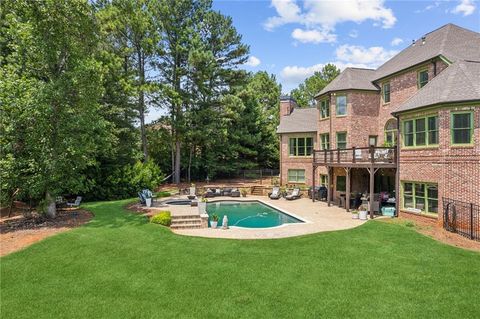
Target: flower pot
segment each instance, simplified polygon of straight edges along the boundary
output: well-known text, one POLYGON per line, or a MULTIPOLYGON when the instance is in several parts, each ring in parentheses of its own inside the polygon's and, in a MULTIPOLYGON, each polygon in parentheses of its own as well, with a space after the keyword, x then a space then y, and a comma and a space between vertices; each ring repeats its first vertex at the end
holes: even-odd
POLYGON ((359 211, 359 219, 362 220, 367 220, 367 213, 369 212, 365 211, 359 211))
POLYGON ((214 220, 210 221, 210 224, 211 228, 215 228, 213 229, 217 228, 218 221, 212 221, 214 220))
POLYGON ((146 198, 146 205, 147 207, 151 207, 152 202, 152 198, 146 198))
POLYGON ((357 214, 352 214, 352 219, 359 219, 359 215, 357 214))

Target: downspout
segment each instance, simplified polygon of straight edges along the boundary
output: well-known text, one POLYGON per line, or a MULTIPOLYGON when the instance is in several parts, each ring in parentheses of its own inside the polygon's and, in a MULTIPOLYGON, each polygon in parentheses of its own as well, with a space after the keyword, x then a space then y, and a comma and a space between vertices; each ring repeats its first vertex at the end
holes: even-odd
POLYGON ((433 69, 434 78, 437 74, 437 67, 436 60, 432 59, 433 69))
POLYGON ((395 160, 396 162, 395 183, 395 195, 396 199, 395 206, 395 215, 397 218, 399 214, 400 204, 400 171, 400 143, 401 145, 400 136, 401 136, 400 131, 400 119, 398 115, 399 114, 393 114, 397 121, 396 152, 396 156, 395 160))

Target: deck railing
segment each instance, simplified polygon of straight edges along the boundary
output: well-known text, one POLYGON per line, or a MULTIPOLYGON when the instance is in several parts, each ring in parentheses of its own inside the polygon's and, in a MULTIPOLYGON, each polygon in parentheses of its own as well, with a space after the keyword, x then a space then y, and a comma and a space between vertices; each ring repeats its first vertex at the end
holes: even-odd
POLYGON ((331 164, 396 164, 396 147, 382 147, 372 146, 370 147, 355 147, 342 149, 324 150, 314 150, 313 155, 313 160, 314 164, 326 165, 331 164))

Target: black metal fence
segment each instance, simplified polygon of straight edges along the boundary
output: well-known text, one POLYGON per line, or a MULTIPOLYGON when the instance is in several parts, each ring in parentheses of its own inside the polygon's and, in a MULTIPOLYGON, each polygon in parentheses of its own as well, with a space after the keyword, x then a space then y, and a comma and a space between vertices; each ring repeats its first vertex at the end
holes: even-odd
POLYGON ((443 223, 446 230, 456 233, 474 240, 480 241, 480 205, 460 201, 447 198, 443 198, 443 206, 444 214, 443 223))
POLYGON ((278 169, 253 169, 249 170, 241 170, 237 171, 234 175, 234 177, 246 179, 259 179, 279 176, 280 173, 278 169))

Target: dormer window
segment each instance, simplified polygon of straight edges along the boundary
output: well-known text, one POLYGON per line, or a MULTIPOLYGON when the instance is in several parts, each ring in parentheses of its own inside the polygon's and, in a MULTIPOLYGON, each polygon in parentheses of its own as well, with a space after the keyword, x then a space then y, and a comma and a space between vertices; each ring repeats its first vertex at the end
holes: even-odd
POLYGON ((429 80, 428 70, 423 70, 418 72, 418 88, 421 88, 427 84, 429 80))
POLYGON ((382 85, 383 103, 385 104, 390 102, 390 83, 388 82, 389 83, 385 83, 382 85))

